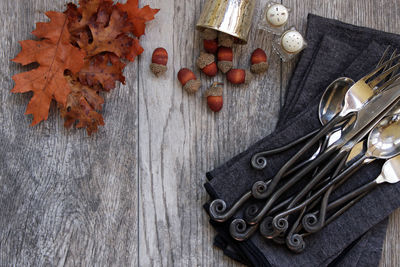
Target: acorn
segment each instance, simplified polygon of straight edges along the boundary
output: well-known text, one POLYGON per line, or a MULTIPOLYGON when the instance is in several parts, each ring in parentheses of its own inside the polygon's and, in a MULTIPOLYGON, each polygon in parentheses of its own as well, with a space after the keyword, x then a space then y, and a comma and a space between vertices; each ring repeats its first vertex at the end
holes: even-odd
POLYGON ((258 48, 252 53, 251 60, 251 72, 258 74, 260 74, 266 72, 268 69, 269 65, 267 62, 267 56, 265 52, 262 49, 258 48))
POLYGON ((217 65, 215 62, 215 57, 213 54, 209 54, 204 52, 201 52, 200 56, 197 60, 197 65, 203 72, 205 74, 208 76, 213 77, 217 75, 218 71, 217 65))
POLYGON ((217 58, 218 60, 218 67, 224 74, 231 70, 233 66, 233 52, 232 48, 226 47, 220 47, 218 50, 217 58))
POLYGON ((207 99, 207 103, 210 109, 215 112, 219 112, 222 109, 223 105, 223 88, 220 86, 224 83, 214 82, 212 86, 205 92, 204 97, 208 98, 207 99))
POLYGON ((218 36, 218 32, 216 30, 210 29, 204 29, 201 33, 201 37, 206 40, 216 40, 218 36))
POLYGON ((196 93, 199 89, 201 85, 201 82, 197 80, 197 78, 193 72, 190 69, 184 68, 178 72, 178 79, 182 85, 184 90, 191 94, 196 93))
POLYGON ((233 84, 239 85, 240 84, 249 84, 251 81, 253 77, 251 73, 247 70, 241 69, 231 69, 227 74, 227 80, 233 84))
POLYGON ((151 71, 158 77, 161 75, 163 75, 167 70, 168 55, 167 51, 163 48, 158 48, 154 50, 152 57, 152 62, 150 66, 151 71))
POLYGON ((214 54, 218 51, 218 43, 216 39, 212 40, 208 40, 204 39, 203 42, 204 46, 204 50, 209 53, 214 54))
POLYGON ((234 42, 234 37, 228 34, 221 32, 219 32, 218 35, 218 45, 221 46, 228 47, 232 47, 234 42))

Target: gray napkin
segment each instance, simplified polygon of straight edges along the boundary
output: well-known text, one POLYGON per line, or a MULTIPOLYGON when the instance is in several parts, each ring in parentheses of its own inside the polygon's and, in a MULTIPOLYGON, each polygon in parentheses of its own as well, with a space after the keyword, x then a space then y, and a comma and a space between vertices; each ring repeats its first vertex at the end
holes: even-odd
MULTIPOLYGON (((305 51, 292 78, 287 95, 287 103, 284 107, 277 132, 262 140, 251 148, 215 170, 206 175, 211 181, 206 187, 212 196, 222 198, 230 205, 245 191, 250 189, 251 185, 254 181, 271 177, 295 151, 272 157, 270 161, 269 169, 262 172, 254 171, 249 164, 251 156, 256 152, 280 146, 319 127, 317 116, 317 105, 324 88, 333 80, 343 74, 352 78, 357 79, 371 69, 376 63, 386 44, 390 43, 399 44, 399 36, 389 34, 345 24, 332 20, 310 15, 307 36, 310 45, 305 51), (383 43, 383 46, 372 43, 372 39, 383 43), (330 38, 328 33, 334 34, 330 38)), ((384 234, 384 227, 377 226, 374 231, 380 234, 380 238, 375 238, 371 246, 371 239, 360 237, 372 227, 384 219, 391 211, 399 206, 398 201, 391 201, 390 197, 399 192, 397 186, 383 186, 366 198, 362 202, 329 226, 320 234, 306 240, 308 244, 307 250, 302 255, 294 255, 257 236, 246 242, 235 244, 235 251, 240 250, 242 255, 249 254, 253 256, 257 254, 262 254, 259 261, 254 260, 250 263, 259 267, 261 261, 267 267, 269 263, 274 266, 317 266, 326 265, 333 261, 338 262, 349 259, 337 257, 344 251, 347 255, 358 254, 353 251, 364 251, 369 248, 372 253, 363 253, 370 255, 379 255, 384 234), (374 208, 376 201, 389 200, 388 204, 381 210, 374 208), (361 223, 357 222, 358 216, 365 216, 361 223), (361 239, 369 241, 362 243, 370 245, 360 245, 361 239)), ((373 178, 379 171, 381 162, 364 169, 358 173, 359 178, 355 178, 341 190, 348 191, 355 186, 373 178)), ((372 265, 376 265, 379 259, 375 256, 375 261, 367 261, 372 265)), ((219 228, 222 237, 225 228, 219 228)))

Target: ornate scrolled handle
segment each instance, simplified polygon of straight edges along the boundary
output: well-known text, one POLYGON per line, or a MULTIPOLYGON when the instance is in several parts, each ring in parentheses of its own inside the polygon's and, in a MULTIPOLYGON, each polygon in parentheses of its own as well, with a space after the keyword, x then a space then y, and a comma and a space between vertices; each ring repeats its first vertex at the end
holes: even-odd
POLYGON ((245 194, 229 209, 228 210, 226 202, 221 199, 217 199, 215 200, 210 204, 209 211, 211 219, 218 222, 224 222, 231 218, 236 212, 244 203, 251 198, 252 194, 250 191, 249 192, 245 194))
POLYGON ((259 206, 257 204, 253 204, 249 206, 245 209, 244 213, 244 217, 245 221, 248 221, 252 219, 257 215, 259 210, 259 206))
POLYGON ((252 194, 254 198, 259 199, 264 199, 268 196, 266 194, 270 181, 266 182, 262 181, 257 181, 259 182, 254 183, 252 189, 252 194))
POLYGON ((261 152, 256 154, 252 157, 251 162, 252 167, 258 170, 262 170, 266 168, 267 164, 267 160, 266 155, 268 155, 268 152, 261 152))
POLYGON ((280 233, 286 232, 289 226, 289 222, 288 222, 287 218, 281 217, 282 216, 277 216, 273 218, 272 225, 275 230, 280 233))
POLYGON ((303 228, 309 233, 313 233, 318 232, 321 228, 321 222, 318 217, 314 214, 310 213, 305 215, 302 220, 303 228))
POLYGON ((265 218, 264 218, 262 222, 260 224, 260 232, 263 237, 269 239, 273 239, 277 237, 282 233, 276 230, 273 226, 273 220, 274 218, 270 216, 269 216, 265 218))
POLYGON ((217 199, 211 202, 209 209, 210 217, 215 221, 221 222, 225 221, 226 217, 226 213, 227 207, 226 202, 221 199, 217 199))
POLYGON ((303 252, 306 246, 302 236, 298 234, 289 234, 286 239, 286 244, 288 248, 292 251, 296 253, 300 253, 303 252))
POLYGON ((246 240, 256 231, 257 227, 258 226, 252 226, 248 227, 246 223, 243 219, 236 219, 232 221, 230 225, 230 233, 233 238, 238 241, 242 241, 246 240))

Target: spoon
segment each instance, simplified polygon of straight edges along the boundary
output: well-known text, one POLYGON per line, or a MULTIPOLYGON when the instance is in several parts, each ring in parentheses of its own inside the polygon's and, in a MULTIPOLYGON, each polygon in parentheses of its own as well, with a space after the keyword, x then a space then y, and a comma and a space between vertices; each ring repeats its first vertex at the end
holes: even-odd
MULTIPOLYGON (((321 102, 319 106, 319 118, 322 125, 326 125, 329 121, 329 118, 333 118, 343 108, 344 102, 344 98, 348 90, 355 82, 351 79, 343 76, 335 81, 327 87, 321 99, 321 102)), ((221 199, 214 200, 210 205, 209 212, 211 219, 218 222, 224 222, 233 216, 236 212, 246 201, 252 197, 252 192, 250 191, 245 194, 227 211, 227 207, 226 202, 221 199)), ((253 167, 260 170, 266 167, 267 163, 266 157, 275 154, 285 151, 307 140, 316 134, 320 130, 317 130, 287 145, 277 149, 259 153, 253 156, 251 163, 253 167)), ((321 147, 325 145, 323 143, 310 159, 305 162, 300 164, 292 170, 287 172, 285 176, 299 169, 316 158, 321 151, 321 147)), ((390 48, 388 46, 378 64, 377 68, 382 66, 390 48)), ((391 65, 386 65, 384 71, 390 66, 391 65)), ((268 181, 267 184, 261 186, 268 186, 268 181)))

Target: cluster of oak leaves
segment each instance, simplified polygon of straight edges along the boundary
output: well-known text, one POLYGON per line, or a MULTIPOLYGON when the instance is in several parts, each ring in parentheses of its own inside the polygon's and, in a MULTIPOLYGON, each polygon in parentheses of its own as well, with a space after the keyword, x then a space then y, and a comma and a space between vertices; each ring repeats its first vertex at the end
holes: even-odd
POLYGON ((65 127, 69 128, 75 124, 77 128, 86 128, 89 135, 97 131, 99 125, 104 125, 104 120, 100 113, 104 99, 98 94, 102 91, 109 91, 115 88, 117 80, 125 84, 123 73, 127 61, 134 61, 135 57, 144 51, 138 40, 145 32, 145 23, 153 19, 159 9, 152 9, 148 6, 138 8, 138 0, 128 0, 126 4, 114 4, 112 0, 80 0, 79 7, 72 3, 68 4, 65 13, 51 11, 46 13, 50 20, 48 23, 37 23, 36 30, 31 32, 41 40, 37 41, 31 40, 21 41, 22 50, 13 61, 25 65, 38 62, 38 67, 28 72, 18 74, 13 77, 15 85, 11 92, 18 93, 33 92, 33 96, 28 105, 26 114, 33 114, 32 126, 47 119, 51 102, 55 100, 62 116, 65 120, 65 127))

